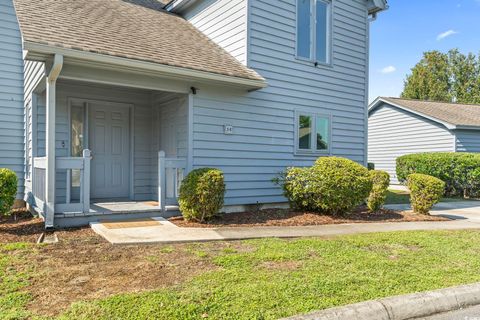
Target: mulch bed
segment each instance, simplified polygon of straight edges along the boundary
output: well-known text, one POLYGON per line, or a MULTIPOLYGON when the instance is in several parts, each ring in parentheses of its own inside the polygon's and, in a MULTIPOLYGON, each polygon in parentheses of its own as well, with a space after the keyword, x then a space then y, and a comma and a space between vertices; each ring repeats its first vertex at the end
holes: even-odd
POLYGON ((333 216, 309 212, 301 212, 288 209, 268 209, 264 210, 225 214, 218 216, 206 223, 189 222, 180 217, 169 218, 169 221, 180 227, 193 228, 241 227, 264 226, 305 226, 334 224, 355 223, 392 222, 442 221, 448 221, 449 219, 442 217, 416 214, 411 212, 400 212, 389 210, 381 210, 375 213, 370 213, 366 207, 362 206, 348 214, 340 216, 333 216))
POLYGON ((39 237, 44 231, 44 224, 42 220, 38 218, 34 218, 26 209, 17 209, 12 216, 4 216, 0 217, 0 243, 23 242, 36 242, 39 237))
MULTIPOLYGON (((45 229, 43 220, 32 216, 32 214, 25 209, 16 209, 12 215, 6 217, 4 216, 0 217, 0 243, 11 243, 18 242, 35 243, 39 238, 41 234, 45 232, 45 229)), ((73 240, 73 241, 94 235, 94 233, 88 226, 83 228, 77 228, 61 229, 55 230, 55 233, 65 241, 73 240)))

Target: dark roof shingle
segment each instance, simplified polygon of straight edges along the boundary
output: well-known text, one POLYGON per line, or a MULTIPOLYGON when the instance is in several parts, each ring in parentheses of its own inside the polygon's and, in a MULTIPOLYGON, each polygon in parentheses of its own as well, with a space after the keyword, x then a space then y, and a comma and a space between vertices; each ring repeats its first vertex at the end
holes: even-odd
POLYGON ((456 126, 480 126, 480 105, 468 104, 437 102, 416 100, 396 98, 386 97, 381 97, 380 99, 388 103, 388 102, 425 115, 456 126))
POLYGON ((114 56, 127 58, 241 78, 256 80, 264 80, 260 75, 240 63, 236 59, 198 30, 192 24, 180 17, 163 10, 164 4, 156 0, 14 0, 16 10, 24 41, 114 56))

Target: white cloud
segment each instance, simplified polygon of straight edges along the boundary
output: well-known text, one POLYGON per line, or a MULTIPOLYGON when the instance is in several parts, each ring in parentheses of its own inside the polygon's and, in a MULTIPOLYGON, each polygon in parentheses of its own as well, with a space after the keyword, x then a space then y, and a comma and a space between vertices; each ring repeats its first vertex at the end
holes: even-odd
POLYGON ((389 74, 395 72, 397 70, 395 66, 390 65, 390 66, 385 67, 379 71, 382 73, 385 74, 389 74))
POLYGON ((449 30, 447 31, 442 33, 437 36, 437 41, 440 41, 450 36, 457 34, 458 32, 453 30, 449 30))

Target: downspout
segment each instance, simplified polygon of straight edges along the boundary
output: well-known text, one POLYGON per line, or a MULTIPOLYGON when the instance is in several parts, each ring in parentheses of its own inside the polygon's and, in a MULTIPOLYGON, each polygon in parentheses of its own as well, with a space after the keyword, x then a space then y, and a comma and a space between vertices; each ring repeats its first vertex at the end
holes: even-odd
POLYGON ((55 54, 52 66, 47 77, 46 90, 46 99, 47 103, 46 114, 46 187, 45 200, 46 204, 45 213, 45 228, 49 229, 54 227, 55 203, 55 190, 56 168, 56 136, 56 83, 63 67, 63 55, 55 54))

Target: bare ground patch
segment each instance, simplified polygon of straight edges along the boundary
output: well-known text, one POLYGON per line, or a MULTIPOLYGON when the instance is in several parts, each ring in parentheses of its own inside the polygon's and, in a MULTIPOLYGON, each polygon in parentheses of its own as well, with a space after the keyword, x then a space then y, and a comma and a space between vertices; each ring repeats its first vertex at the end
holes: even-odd
MULTIPOLYGON (((198 247, 186 244, 170 245, 147 245, 113 246, 96 234, 89 227, 56 231, 60 243, 47 245, 36 245, 27 250, 7 252, 12 255, 21 255, 23 263, 14 266, 17 271, 32 270, 33 276, 29 279, 30 284, 26 289, 33 297, 28 309, 35 314, 43 316, 55 316, 66 310, 73 302, 103 298, 116 294, 141 292, 179 285, 197 275, 218 268, 207 258, 222 252, 225 248, 236 247, 233 243, 206 244, 198 247)), ((39 235, 44 231, 42 221, 23 215, 16 221, 4 219, 0 225, 0 243, 26 242, 35 243, 39 235)))
POLYGON ((41 247, 37 252, 26 259, 35 264, 36 274, 28 288, 34 298, 28 308, 36 314, 51 316, 59 314, 76 301, 98 299, 121 293, 131 293, 157 289, 180 284, 196 275, 217 268, 209 261, 187 251, 183 245, 169 246, 154 245, 146 246, 113 246, 102 239, 89 230, 78 230, 78 238, 74 239, 77 232, 59 232, 60 243, 41 247))

